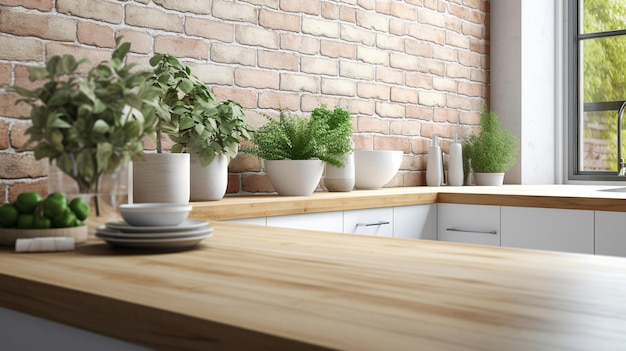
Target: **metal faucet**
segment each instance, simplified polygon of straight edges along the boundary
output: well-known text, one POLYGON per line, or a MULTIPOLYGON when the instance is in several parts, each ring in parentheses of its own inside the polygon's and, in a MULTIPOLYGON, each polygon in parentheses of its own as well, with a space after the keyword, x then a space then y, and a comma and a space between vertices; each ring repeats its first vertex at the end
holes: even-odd
POLYGON ((626 109, 626 100, 621 106, 618 113, 617 130, 618 128, 617 137, 617 147, 618 169, 618 176, 626 176, 626 164, 622 156, 622 122, 624 110, 626 109))

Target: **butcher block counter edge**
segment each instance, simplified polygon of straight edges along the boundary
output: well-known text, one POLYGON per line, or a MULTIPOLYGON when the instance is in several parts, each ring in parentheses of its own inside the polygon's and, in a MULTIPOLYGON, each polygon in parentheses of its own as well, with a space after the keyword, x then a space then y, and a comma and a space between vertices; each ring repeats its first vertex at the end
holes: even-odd
POLYGON ((440 203, 552 208, 626 212, 626 193, 602 191, 619 186, 571 185, 504 185, 495 187, 481 186, 447 187, 428 187, 424 186, 414 187, 386 188, 375 190, 354 190, 350 192, 316 192, 310 196, 289 196, 267 195, 227 196, 218 201, 204 202, 193 202, 192 218, 215 220, 224 220, 335 211, 440 203))
POLYGON ((215 235, 192 251, 166 254, 138 254, 114 250, 96 239, 72 252, 40 254, 16 254, 5 248, 0 251, 3 263, 0 269, 0 305, 9 308, 161 350, 413 350, 417 348, 444 351, 469 350, 524 350, 528 349, 607 350, 620 349, 626 342, 626 283, 626 260, 610 257, 510 249, 437 242, 371 237, 356 238, 341 234, 263 227, 214 221, 215 235))

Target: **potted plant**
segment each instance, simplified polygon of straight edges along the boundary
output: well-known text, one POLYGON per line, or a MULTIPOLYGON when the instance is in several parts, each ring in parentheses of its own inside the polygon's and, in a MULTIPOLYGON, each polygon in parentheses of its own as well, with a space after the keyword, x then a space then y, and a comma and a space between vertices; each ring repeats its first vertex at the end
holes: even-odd
MULTIPOLYGON (((250 131, 245 121, 245 115, 242 108, 237 102, 230 100, 218 102, 209 88, 191 73, 191 69, 171 55, 157 54, 150 61, 156 73, 149 82, 163 90, 160 100, 164 108, 156 111, 160 118, 157 124, 157 153, 150 156, 160 160, 166 154, 162 152, 161 135, 165 133, 174 143, 168 158, 186 157, 190 159, 189 165, 174 165, 171 171, 165 171, 166 174, 177 172, 189 172, 189 175, 177 174, 172 177, 173 184, 170 188, 182 185, 193 188, 193 193, 189 192, 187 200, 197 201, 218 200, 222 198, 226 191, 228 176, 228 165, 231 159, 237 155, 240 141, 250 139, 250 131), (189 185, 184 185, 184 179, 189 179, 189 185)), ((141 175, 138 181, 155 173, 153 169, 141 175)), ((177 193, 185 191, 181 189, 177 193)), ((169 159, 166 164, 170 164, 169 159)))
POLYGON ((245 151, 264 160, 265 169, 272 185, 280 195, 309 195, 313 193, 320 181, 324 167, 324 163, 337 167, 341 167, 345 164, 344 155, 351 150, 350 143, 345 141, 345 130, 333 128, 323 114, 314 114, 309 118, 298 115, 288 115, 281 111, 277 120, 266 115, 268 122, 257 130, 252 133, 252 140, 253 147, 244 148, 245 151))
MULTIPOLYGON (((119 194, 118 183, 127 184, 118 172, 131 160, 143 159, 143 139, 155 133, 156 117, 154 100, 160 93, 159 88, 144 84, 152 75, 152 70, 136 69, 134 64, 125 64, 125 58, 130 49, 130 43, 119 44, 122 38, 118 38, 110 61, 102 62, 85 72, 79 68, 88 62, 84 60, 77 61, 72 55, 53 56, 44 67, 34 67, 29 70, 31 81, 44 80, 42 85, 31 90, 18 87, 11 88, 24 98, 18 101, 27 103, 32 106, 30 117, 33 125, 25 131, 29 138, 26 144, 36 143, 33 156, 37 159, 48 158, 51 164, 50 179, 51 192, 60 191, 71 197, 70 193, 75 192, 89 196, 97 218, 103 214, 101 199, 106 191, 113 199, 109 202, 113 206, 120 196, 126 197, 127 193, 119 194), (58 169, 73 181, 75 190, 64 188, 55 188, 54 169, 58 169), (105 178, 109 177, 111 188, 106 190, 105 178)), ((59 184, 68 185, 63 180, 59 184)))
POLYGON ((348 111, 337 106, 333 110, 329 110, 325 104, 321 105, 312 111, 312 118, 318 118, 326 121, 328 126, 335 134, 335 142, 329 147, 337 148, 337 153, 344 152, 343 157, 343 166, 339 167, 326 163, 325 166, 323 181, 326 188, 330 191, 336 191, 349 192, 355 187, 355 180, 354 144, 351 137, 353 128, 352 121, 352 117, 348 111))
POLYGON ((156 153, 146 153, 143 162, 137 162, 133 164, 133 202, 140 203, 188 203, 190 196, 190 154, 164 152, 162 145, 163 136, 178 132, 181 112, 180 107, 186 94, 190 91, 193 84, 191 75, 188 68, 183 66, 176 58, 169 55, 157 54, 150 59, 150 64, 153 69, 153 75, 147 79, 147 84, 156 88, 161 92, 156 100, 156 153))
POLYGON ((500 185, 503 183, 504 173, 511 168, 515 164, 516 160, 518 140, 510 131, 500 128, 499 117, 493 112, 486 109, 481 113, 480 124, 482 129, 478 135, 474 134, 469 137, 464 150, 467 155, 472 172, 473 171, 477 185, 500 185))

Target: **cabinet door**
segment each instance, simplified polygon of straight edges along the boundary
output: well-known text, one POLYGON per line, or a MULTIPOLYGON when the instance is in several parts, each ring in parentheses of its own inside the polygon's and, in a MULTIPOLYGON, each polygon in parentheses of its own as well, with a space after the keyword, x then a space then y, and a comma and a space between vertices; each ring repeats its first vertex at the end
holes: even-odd
POLYGON ((286 228, 314 230, 332 232, 342 232, 343 226, 343 215, 342 211, 315 213, 289 215, 267 217, 267 226, 282 227, 286 228))
POLYGON ((75 327, 16 311, 0 307, 0 336, 2 344, 2 350, 50 350, 81 351, 85 350, 94 351, 150 351, 150 349, 121 340, 75 327), (28 336, 31 331, 38 335, 28 336))
POLYGON ((619 212, 595 211, 595 254, 600 255, 609 255, 626 257, 626 213, 619 212))
POLYGON ((486 245, 500 246, 500 206, 474 205, 452 204, 438 204, 438 240, 445 241, 475 244, 486 245))
POLYGON ((437 240, 437 204, 427 204, 425 205, 414 205, 393 207, 393 238, 406 238, 432 240, 437 240))
POLYGON ((388 208, 382 208, 344 211, 344 217, 343 232, 348 233, 366 235, 393 237, 393 207, 388 208))
POLYGON ((228 220, 226 221, 231 222, 247 224, 251 224, 254 225, 265 226, 267 225, 267 221, 266 217, 257 217, 255 218, 244 218, 228 220))
POLYGON ((594 211, 536 208, 508 207, 502 206, 501 211, 501 224, 502 228, 501 241, 503 247, 511 247, 581 253, 594 253, 594 211))

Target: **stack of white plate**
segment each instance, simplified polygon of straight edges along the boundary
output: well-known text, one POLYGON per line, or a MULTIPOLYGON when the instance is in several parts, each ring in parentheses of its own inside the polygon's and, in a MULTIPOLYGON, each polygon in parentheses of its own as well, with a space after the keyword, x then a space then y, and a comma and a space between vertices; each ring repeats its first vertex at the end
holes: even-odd
POLYGON ((213 228, 207 221, 201 220, 186 220, 182 223, 175 226, 132 226, 123 221, 108 222, 104 225, 98 226, 95 236, 105 241, 112 246, 117 247, 135 249, 164 250, 179 250, 191 248, 195 246, 201 241, 209 237, 213 234, 213 228))

